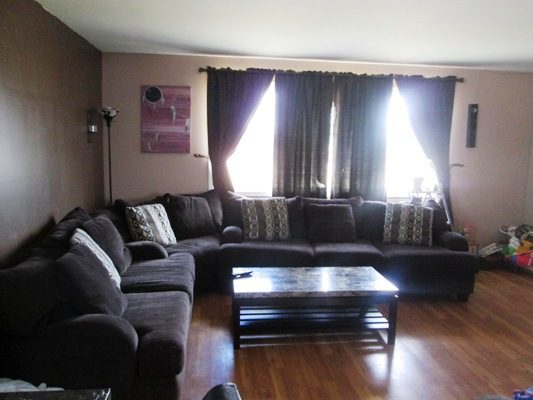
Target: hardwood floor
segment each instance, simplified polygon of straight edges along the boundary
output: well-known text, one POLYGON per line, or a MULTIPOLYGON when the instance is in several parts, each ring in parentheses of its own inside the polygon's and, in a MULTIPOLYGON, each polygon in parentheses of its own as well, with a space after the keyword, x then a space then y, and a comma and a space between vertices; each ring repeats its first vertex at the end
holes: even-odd
POLYGON ((219 294, 198 295, 195 301, 189 339, 183 400, 201 399, 211 386, 228 381, 236 382, 244 400, 278 399, 282 400, 343 399, 475 399, 485 394, 511 395, 513 389, 533 386, 533 274, 495 270, 480 272, 477 276, 475 292, 467 304, 452 300, 400 299, 396 344, 392 349, 372 336, 357 334, 347 336, 295 338, 272 344, 266 343, 233 350, 230 327, 231 315, 231 297, 219 294))

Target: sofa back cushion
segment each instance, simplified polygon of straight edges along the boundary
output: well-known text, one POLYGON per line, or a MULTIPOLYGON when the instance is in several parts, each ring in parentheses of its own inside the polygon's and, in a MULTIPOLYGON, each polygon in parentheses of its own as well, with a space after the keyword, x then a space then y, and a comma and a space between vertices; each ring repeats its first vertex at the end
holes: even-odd
POLYGON ((423 207, 418 205, 395 203, 388 203, 386 207, 384 226, 383 242, 390 243, 419 245, 432 246, 433 209, 423 207))
POLYGON ((130 242, 134 239, 131 236, 126 218, 126 213, 125 208, 133 205, 121 199, 117 199, 113 205, 97 210, 92 216, 94 217, 102 215, 106 216, 112 222, 119 232, 125 243, 126 242, 130 242))
POLYGON ((375 241, 383 241, 383 232, 385 216, 386 204, 385 202, 375 201, 364 201, 356 218, 358 233, 358 237, 375 241))
POLYGON ((241 207, 241 200, 247 198, 236 193, 230 192, 226 192, 222 198, 223 206, 223 218, 224 226, 237 226, 242 228, 243 226, 241 207))
POLYGON ((317 204, 311 203, 306 208, 307 232, 308 240, 314 243, 321 242, 337 243, 346 242, 351 242, 355 241, 356 237, 355 225, 352 207, 348 204, 317 204))
POLYGON ((0 271, 0 334, 17 336, 30 335, 46 325, 50 313, 59 302, 61 298, 51 266, 53 260, 33 256, 14 267, 0 271))
POLYGON ((286 198, 277 197, 266 199, 242 199, 241 206, 243 225, 243 237, 247 240, 286 240, 290 238, 290 234, 288 212, 287 202, 286 198))
POLYGON ((198 196, 206 199, 208 203, 211 212, 212 218, 213 223, 217 232, 222 232, 223 224, 223 210, 222 201, 219 193, 214 190, 210 190, 200 194, 198 196))
POLYGON ((176 238, 163 205, 159 204, 149 204, 140 206, 126 208, 126 216, 131 234, 134 240, 139 241, 154 241, 164 246, 172 245, 176 244, 176 238))
POLYGON ((159 203, 163 205, 167 213, 170 223, 175 235, 176 239, 180 240, 215 234, 217 231, 212 215, 208 200, 206 198, 198 196, 187 196, 166 194, 155 199, 159 203))
POLYGON ((105 215, 100 215, 86 222, 82 225, 82 229, 89 234, 89 235, 104 252, 109 256, 118 272, 121 273, 125 272, 132 262, 131 254, 118 230, 111 221, 105 215))
POLYGON ((451 229, 450 225, 448 224, 446 214, 444 209, 434 200, 428 200, 423 203, 423 206, 427 208, 433 209, 433 233, 434 237, 438 236, 440 232, 446 231, 450 231, 451 229))
POLYGON ((56 261, 53 266, 58 285, 63 294, 70 300, 76 310, 81 314, 103 313, 119 316, 124 312, 127 306, 127 299, 123 293, 118 289, 109 276, 107 271, 96 256, 85 245, 74 245, 66 254, 56 261))
POLYGON ((77 207, 65 215, 45 236, 40 245, 36 248, 32 249, 32 254, 37 256, 55 259, 66 253, 70 247, 70 239, 75 229, 82 226, 83 223, 91 219, 91 216, 84 209, 77 207))
POLYGON ((74 245, 80 244, 84 245, 89 248, 94 255, 98 258, 101 263, 106 269, 110 278, 112 279, 116 286, 120 289, 121 277, 118 272, 112 261, 107 254, 91 237, 88 233, 81 229, 77 228, 74 233, 71 239, 71 244, 74 245))

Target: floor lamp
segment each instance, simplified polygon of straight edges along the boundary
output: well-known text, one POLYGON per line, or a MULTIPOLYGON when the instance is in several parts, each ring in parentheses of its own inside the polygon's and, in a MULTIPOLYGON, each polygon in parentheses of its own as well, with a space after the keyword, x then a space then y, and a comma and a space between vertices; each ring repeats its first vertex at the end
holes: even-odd
POLYGON ((105 107, 100 109, 100 112, 106 122, 108 137, 108 161, 109 183, 109 192, 110 206, 113 202, 112 189, 112 180, 111 157, 111 124, 113 120, 118 114, 119 110, 112 107, 105 107))

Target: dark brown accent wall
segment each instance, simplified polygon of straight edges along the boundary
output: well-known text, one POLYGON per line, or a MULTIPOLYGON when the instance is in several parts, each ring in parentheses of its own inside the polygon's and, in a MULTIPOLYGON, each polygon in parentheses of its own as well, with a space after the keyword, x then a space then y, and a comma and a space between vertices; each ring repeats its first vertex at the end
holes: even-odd
POLYGON ((99 120, 99 133, 92 143, 88 143, 86 132, 86 113, 88 109, 101 106, 102 55, 99 51, 32 0, 0 0, 0 266, 4 266, 17 259, 21 248, 29 242, 53 220, 57 220, 76 205, 91 210, 103 205, 102 128, 99 120))

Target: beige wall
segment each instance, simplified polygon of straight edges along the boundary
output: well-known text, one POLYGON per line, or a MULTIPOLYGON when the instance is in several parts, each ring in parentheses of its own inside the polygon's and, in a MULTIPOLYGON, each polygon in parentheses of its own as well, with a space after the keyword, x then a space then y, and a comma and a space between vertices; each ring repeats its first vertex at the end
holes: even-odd
POLYGON ((102 152, 101 136, 92 143, 87 143, 86 132, 86 111, 92 107, 98 107, 101 102, 101 53, 34 2, 26 0, 1 0, 0 5, 0 263, 7 263, 16 258, 14 252, 51 221, 59 219, 73 207, 78 206, 93 209, 103 203, 102 152))
POLYGON ((533 199, 533 181, 527 191, 529 172, 532 129, 533 89, 533 74, 498 73, 471 69, 463 69, 314 61, 192 56, 141 55, 106 53, 103 58, 103 104, 120 108, 121 112, 113 129, 113 189, 115 196, 131 200, 147 199, 155 194, 164 192, 181 193, 199 192, 208 189, 207 160, 193 158, 192 153, 207 154, 206 89, 206 74, 198 73, 198 68, 207 66, 241 68, 253 67, 304 70, 348 71, 358 73, 375 73, 422 74, 426 76, 454 75, 464 77, 466 82, 457 85, 451 139, 450 162, 466 164, 464 168, 452 168, 452 201, 457 222, 475 225, 479 242, 485 244, 498 238, 496 231, 501 224, 517 224, 532 216, 526 210, 526 195, 533 199), (140 88, 142 84, 190 85, 192 90, 191 154, 140 154, 140 88), (468 103, 479 103, 477 146, 471 149, 465 147, 468 103))

